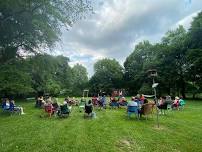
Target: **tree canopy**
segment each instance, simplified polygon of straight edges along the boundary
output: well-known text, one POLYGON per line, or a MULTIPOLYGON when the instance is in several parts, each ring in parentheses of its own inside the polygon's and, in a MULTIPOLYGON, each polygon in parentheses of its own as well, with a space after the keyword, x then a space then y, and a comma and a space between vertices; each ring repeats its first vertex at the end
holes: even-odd
POLYGON ((72 69, 69 65, 69 58, 62 56, 53 56, 45 54, 46 55, 37 55, 33 57, 28 58, 24 60, 13 60, 7 64, 0 65, 0 73, 1 71, 0 80, 0 95, 5 96, 18 96, 23 97, 38 94, 44 93, 48 93, 53 96, 60 95, 82 95, 82 91, 87 84, 88 78, 86 68, 81 65, 75 65, 72 69), (75 90, 81 90, 76 92, 75 90))
POLYGON ((97 93, 95 92, 103 91, 109 93, 111 93, 112 89, 117 88, 121 88, 122 84, 123 74, 123 69, 119 63, 119 62, 114 59, 104 59, 97 61, 94 65, 94 69, 95 73, 90 80, 91 92, 97 93))
POLYGON ((0 1, 0 58, 2 63, 10 59, 20 55, 20 51, 24 51, 34 53, 43 51, 45 46, 47 48, 52 48, 56 41, 60 39, 61 30, 65 28, 69 28, 76 21, 84 17, 86 12, 91 11, 90 1, 82 0, 70 0, 66 1, 62 0, 9 0, 3 1, 0 1))

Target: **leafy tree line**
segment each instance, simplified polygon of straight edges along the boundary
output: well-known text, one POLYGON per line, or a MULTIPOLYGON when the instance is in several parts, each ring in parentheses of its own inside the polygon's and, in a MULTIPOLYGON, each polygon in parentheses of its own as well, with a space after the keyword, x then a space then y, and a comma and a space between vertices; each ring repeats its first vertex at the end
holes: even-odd
POLYGON ((186 93, 191 93, 194 99, 197 94, 202 92, 202 11, 194 19, 189 30, 187 31, 182 27, 184 26, 179 26, 177 29, 168 31, 162 39, 160 43, 152 44, 148 41, 143 41, 136 45, 134 50, 126 59, 124 63, 124 68, 122 68, 116 60, 105 59, 97 62, 94 67, 95 73, 90 81, 91 90, 97 90, 95 91, 104 90, 109 93, 114 88, 125 88, 131 94, 141 93, 148 94, 153 94, 151 87, 152 83, 152 79, 148 75, 148 70, 153 69, 157 69, 158 75, 154 80, 159 83, 158 90, 159 95, 168 94, 175 96, 176 95, 181 95, 186 97, 186 93))
POLYGON ((88 80, 86 68, 81 65, 77 64, 71 68, 68 63, 69 61, 68 57, 58 56, 56 57, 48 55, 36 55, 36 56, 22 60, 13 60, 8 64, 4 64, 0 66, 0 96, 13 96, 24 97, 32 95, 48 93, 54 96, 57 95, 82 95, 82 92, 85 88, 88 82, 88 80))

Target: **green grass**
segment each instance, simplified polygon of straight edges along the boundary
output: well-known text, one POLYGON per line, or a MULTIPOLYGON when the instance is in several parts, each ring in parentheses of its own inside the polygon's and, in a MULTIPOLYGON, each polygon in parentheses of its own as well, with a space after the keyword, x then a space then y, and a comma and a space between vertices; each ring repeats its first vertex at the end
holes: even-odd
POLYGON ((17 115, 11 115, 4 113, 0 113, 0 151, 2 152, 6 151, 27 152, 29 151, 34 152, 71 152, 69 151, 78 152, 107 152, 120 151, 149 152, 149 151, 153 152, 157 151, 162 152, 173 151, 180 152, 197 152, 202 151, 202 112, 202 102, 193 102, 189 101, 183 111, 173 111, 164 116, 160 116, 160 128, 156 128, 156 117, 150 118, 147 120, 143 119, 138 121, 135 117, 128 119, 126 115, 125 109, 101 110, 96 110, 97 118, 95 119, 83 119, 83 113, 79 112, 77 107, 74 107, 70 117, 66 119, 52 118, 45 117, 40 119, 40 115, 43 113, 43 109, 34 109, 34 102, 29 101, 20 103, 24 108, 26 115, 21 116, 17 115))

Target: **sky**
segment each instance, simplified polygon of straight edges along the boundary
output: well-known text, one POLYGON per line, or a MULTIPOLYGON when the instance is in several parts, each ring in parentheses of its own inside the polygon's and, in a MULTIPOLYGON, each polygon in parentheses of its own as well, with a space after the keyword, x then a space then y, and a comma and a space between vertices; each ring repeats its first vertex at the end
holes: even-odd
POLYGON ((89 15, 84 19, 75 23, 68 31, 62 30, 61 43, 58 43, 56 49, 55 47, 54 55, 63 55, 70 58, 70 65, 72 66, 78 63, 86 67, 88 72, 88 76, 90 77, 94 74, 93 67, 94 63, 100 59, 107 58, 114 58, 122 65, 127 57, 134 51, 135 45, 144 40, 148 40, 152 43, 158 43, 168 30, 172 30, 181 25, 188 29, 192 20, 202 8, 202 0, 95 0, 92 4, 95 13, 89 15))

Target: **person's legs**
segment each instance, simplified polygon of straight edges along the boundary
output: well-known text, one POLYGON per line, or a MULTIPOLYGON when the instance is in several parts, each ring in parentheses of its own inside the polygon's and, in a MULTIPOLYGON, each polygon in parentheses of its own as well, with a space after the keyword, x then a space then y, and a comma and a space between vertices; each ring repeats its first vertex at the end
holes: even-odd
POLYGON ((25 114, 23 109, 24 108, 20 107, 20 112, 21 114, 25 114))
POLYGON ((20 115, 23 114, 24 114, 23 109, 22 107, 14 107, 14 112, 16 112, 20 114, 20 115))

